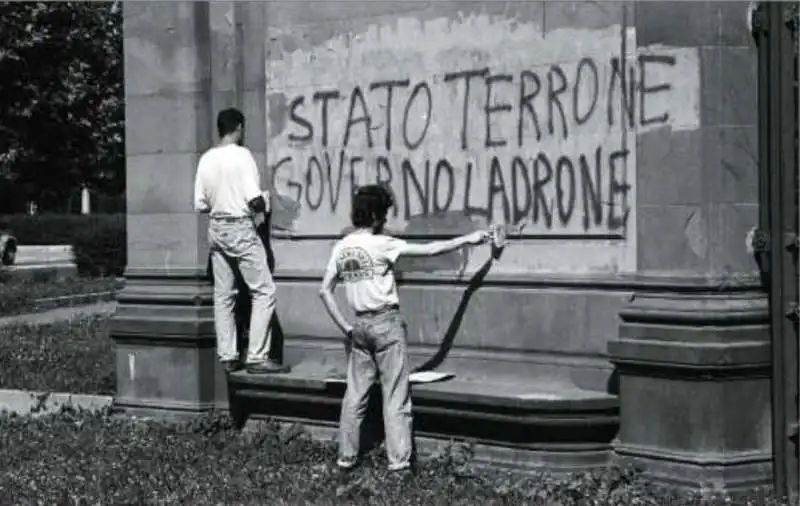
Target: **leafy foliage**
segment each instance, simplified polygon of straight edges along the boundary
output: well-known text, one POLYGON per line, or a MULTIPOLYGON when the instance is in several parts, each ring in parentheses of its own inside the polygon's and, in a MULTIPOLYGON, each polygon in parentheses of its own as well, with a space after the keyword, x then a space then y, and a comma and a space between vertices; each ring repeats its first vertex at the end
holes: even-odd
MULTIPOLYGON (((400 506, 477 505, 690 505, 705 506, 726 504, 725 498, 707 499, 666 495, 648 488, 636 472, 613 468, 598 474, 584 474, 559 478, 543 475, 521 479, 498 473, 480 473, 471 469, 468 459, 458 445, 421 462, 415 475, 398 475, 387 472, 381 448, 369 455, 363 466, 346 475, 334 470, 335 445, 315 442, 295 427, 284 428, 270 423, 257 432, 238 432, 225 414, 214 413, 193 422, 169 423, 115 417, 108 411, 92 413, 63 409, 61 414, 38 417, 0 416, 0 448, 13 450, 0 452, 0 497, 9 504, 145 504, 396 505, 400 506)), ((771 505, 787 504, 764 499, 736 504, 771 505)))
POLYGON ((1 2, 0 7, 0 107, 4 112, 0 125, 0 174, 12 179, 30 195, 49 194, 62 197, 65 190, 85 184, 109 188, 118 193, 124 184, 124 90, 122 51, 122 14, 118 3, 98 2, 1 2))
POLYGON ((108 317, 85 316, 69 321, 43 325, 37 324, 16 324, 0 327, 0 388, 92 394, 113 394, 116 389, 116 371, 112 340, 107 335, 108 317))

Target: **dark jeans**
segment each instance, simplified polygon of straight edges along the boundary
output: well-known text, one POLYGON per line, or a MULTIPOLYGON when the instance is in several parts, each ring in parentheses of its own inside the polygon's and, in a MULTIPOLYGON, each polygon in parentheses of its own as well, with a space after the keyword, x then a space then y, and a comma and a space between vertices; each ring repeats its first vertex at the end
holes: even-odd
POLYGON ((392 310, 377 315, 357 318, 354 328, 347 366, 347 387, 342 404, 340 422, 339 458, 341 462, 353 461, 358 456, 361 425, 365 417, 371 388, 376 380, 380 381, 383 399, 383 412, 386 446, 390 469, 397 470, 409 467, 412 455, 412 409, 409 380, 410 370, 407 349, 407 331, 405 322, 398 310, 392 310))

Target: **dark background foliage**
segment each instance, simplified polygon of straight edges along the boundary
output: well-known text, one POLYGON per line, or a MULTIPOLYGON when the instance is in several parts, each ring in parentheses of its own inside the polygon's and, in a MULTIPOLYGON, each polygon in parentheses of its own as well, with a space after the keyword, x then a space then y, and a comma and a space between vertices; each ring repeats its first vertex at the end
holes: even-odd
POLYGON ((0 7, 0 110, 4 111, 0 119, 0 213, 20 212, 26 200, 36 200, 41 210, 63 211, 78 210, 80 201, 76 198, 83 184, 103 195, 120 195, 124 190, 124 70, 122 58, 122 12, 120 2, 1 2, 0 7))

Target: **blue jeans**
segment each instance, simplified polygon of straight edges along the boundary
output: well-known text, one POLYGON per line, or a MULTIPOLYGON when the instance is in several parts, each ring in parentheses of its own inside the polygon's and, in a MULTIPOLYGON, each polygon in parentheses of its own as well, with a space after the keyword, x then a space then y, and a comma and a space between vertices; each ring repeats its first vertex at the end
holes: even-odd
POLYGON ((267 256, 263 243, 257 234, 253 221, 246 218, 228 221, 211 218, 209 229, 209 239, 214 280, 214 302, 215 328, 217 340, 217 353, 220 360, 225 361, 237 359, 235 308, 237 293, 235 271, 238 270, 249 289, 252 300, 249 331, 249 347, 246 360, 247 364, 257 364, 267 360, 271 345, 271 333, 269 325, 275 311, 276 301, 276 288, 267 263, 267 256))
POLYGON ((385 443, 390 469, 397 470, 409 467, 412 455, 412 408, 409 379, 410 369, 407 350, 407 332, 406 325, 399 311, 392 310, 377 315, 357 318, 354 328, 347 366, 347 387, 341 407, 339 453, 340 462, 354 461, 359 453, 359 439, 361 426, 366 414, 370 389, 376 380, 380 381, 383 398, 383 415, 385 431, 385 443))

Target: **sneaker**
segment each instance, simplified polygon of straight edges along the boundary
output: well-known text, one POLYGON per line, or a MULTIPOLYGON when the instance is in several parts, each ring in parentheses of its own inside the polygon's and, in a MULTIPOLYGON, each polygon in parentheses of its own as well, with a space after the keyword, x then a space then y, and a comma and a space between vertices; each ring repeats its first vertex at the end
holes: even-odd
POLYGON ((246 365, 246 371, 250 374, 259 374, 282 373, 287 373, 291 371, 291 367, 287 365, 278 364, 270 360, 263 361, 265 362, 246 365))
POLYGON ((242 369, 242 365, 240 361, 236 359, 222 361, 226 374, 231 374, 236 372, 242 369))
POLYGON ((336 463, 339 470, 344 471, 350 470, 355 467, 357 462, 355 458, 349 457, 351 458, 339 458, 336 463))

